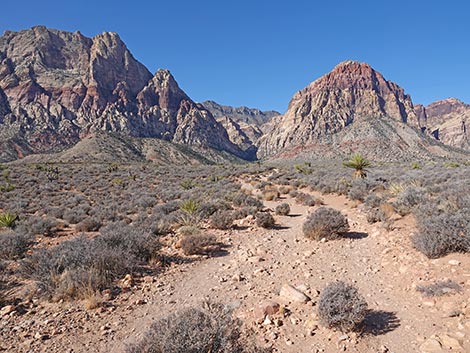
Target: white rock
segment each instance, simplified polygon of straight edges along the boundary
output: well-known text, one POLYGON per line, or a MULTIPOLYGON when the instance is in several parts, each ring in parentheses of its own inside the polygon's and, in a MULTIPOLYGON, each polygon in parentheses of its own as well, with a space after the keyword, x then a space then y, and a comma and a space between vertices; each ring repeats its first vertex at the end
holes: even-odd
POLYGON ((311 299, 302 292, 292 286, 288 284, 284 284, 286 285, 283 285, 280 291, 280 296, 292 302, 306 303, 311 299))

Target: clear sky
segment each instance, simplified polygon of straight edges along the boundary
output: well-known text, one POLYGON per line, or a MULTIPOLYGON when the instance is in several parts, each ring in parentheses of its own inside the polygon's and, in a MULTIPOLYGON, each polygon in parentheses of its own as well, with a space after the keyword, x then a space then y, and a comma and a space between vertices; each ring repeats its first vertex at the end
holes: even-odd
POLYGON ((71 31, 80 30, 84 35, 93 36, 104 31, 117 31, 135 57, 154 72, 159 68, 169 68, 184 91, 195 101, 211 99, 223 104, 285 111, 292 95, 310 82, 331 70, 339 62, 350 59, 368 62, 388 79, 398 83, 412 96, 414 103, 426 103, 453 96, 470 104, 470 3, 461 0, 441 1, 382 1, 307 1, 222 0, 110 1, 23 0, 11 1, 4 0, 0 10, 0 31, 25 29, 37 25, 71 31))

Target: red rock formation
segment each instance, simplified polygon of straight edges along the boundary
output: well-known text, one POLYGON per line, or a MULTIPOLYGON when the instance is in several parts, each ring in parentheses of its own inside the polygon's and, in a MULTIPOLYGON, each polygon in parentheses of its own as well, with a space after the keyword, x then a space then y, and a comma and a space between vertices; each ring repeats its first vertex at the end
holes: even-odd
POLYGON ((8 105, 2 104, 4 96, 0 96, 0 114, 5 111, 7 105, 15 117, 11 123, 2 122, 0 130, 23 130, 27 142, 35 152, 46 151, 56 146, 66 146, 76 143, 81 137, 94 130, 115 131, 138 137, 155 137, 186 144, 194 145, 199 148, 212 148, 224 151, 246 158, 251 158, 230 141, 226 132, 207 110, 193 102, 179 87, 168 71, 160 70, 153 77, 147 69, 135 59, 116 33, 103 33, 91 39, 84 36, 79 32, 71 33, 38 26, 21 32, 6 32, 0 39, 0 87, 6 95, 8 105))
POLYGON ((447 99, 435 102, 425 107, 421 106, 416 106, 419 113, 421 125, 437 139, 446 144, 455 147, 470 150, 470 106, 455 98, 447 99))
MULTIPOLYGON (((258 141, 258 155, 261 157, 287 154, 292 156, 293 151, 316 151, 316 155, 348 154, 360 151, 376 159, 403 159, 408 154, 416 157, 437 152, 437 148, 433 150, 418 129, 411 128, 418 125, 418 119, 410 97, 395 83, 385 80, 383 76, 367 64, 351 61, 347 61, 338 65, 329 73, 316 80, 294 95, 285 114, 272 119, 264 129, 265 133, 258 141)), ((436 154, 447 154, 444 150, 436 154)))

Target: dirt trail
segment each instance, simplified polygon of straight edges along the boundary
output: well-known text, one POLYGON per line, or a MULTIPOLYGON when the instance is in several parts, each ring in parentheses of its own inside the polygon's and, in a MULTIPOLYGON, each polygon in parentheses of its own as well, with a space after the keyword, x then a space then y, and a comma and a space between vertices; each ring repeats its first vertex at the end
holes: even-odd
MULTIPOLYGON (((291 197, 264 204, 272 209, 283 201, 291 205, 291 216, 276 216, 277 229, 260 229, 249 225, 220 234, 220 241, 231 245, 226 255, 172 267, 152 283, 137 287, 122 295, 117 306, 90 315, 85 310, 70 313, 79 319, 75 329, 68 334, 53 336, 42 344, 37 351, 58 352, 123 352, 126 343, 136 341, 154 319, 167 315, 186 306, 198 305, 204 298, 233 305, 237 315, 258 332, 262 343, 272 344, 277 352, 293 353, 312 352, 387 352, 402 353, 419 352, 424 342, 434 334, 457 339, 462 349, 456 351, 470 351, 470 325, 465 317, 451 314, 469 306, 470 262, 465 255, 452 255, 432 262, 411 248, 409 238, 414 225, 408 217, 395 222, 396 229, 390 232, 377 225, 369 225, 361 208, 342 196, 314 194, 323 199, 325 206, 333 207, 347 215, 352 231, 347 238, 326 242, 309 241, 302 236, 302 225, 307 214, 317 208, 298 205, 291 197), (345 336, 341 333, 319 326, 311 336, 304 324, 317 321, 315 303, 321 290, 329 283, 338 279, 355 284, 366 299, 371 309, 364 334, 345 336), (289 317, 284 318, 282 326, 254 324, 252 309, 263 299, 279 300, 278 293, 283 283, 301 287, 313 300, 306 304, 290 304, 280 301, 288 307, 291 313, 289 317), (424 298, 413 287, 425 280, 439 280, 450 278, 463 286, 463 291, 459 294, 432 299, 424 298), (459 261, 459 265, 448 264, 451 259, 459 261)), ((444 344, 441 351, 447 351, 444 344)))

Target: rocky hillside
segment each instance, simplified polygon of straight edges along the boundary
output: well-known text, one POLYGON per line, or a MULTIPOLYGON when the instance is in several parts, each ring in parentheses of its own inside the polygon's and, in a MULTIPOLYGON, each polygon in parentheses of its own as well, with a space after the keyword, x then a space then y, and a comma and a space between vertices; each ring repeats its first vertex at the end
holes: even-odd
POLYGON ((231 141, 239 146, 245 151, 251 151, 255 153, 257 149, 255 145, 257 141, 263 134, 263 125, 274 117, 280 115, 280 113, 275 111, 264 111, 254 108, 249 108, 244 106, 240 107, 234 107, 221 105, 213 101, 205 101, 201 103, 207 110, 209 110, 219 123, 223 125, 227 132, 231 141))
POLYGON ((203 106, 195 103, 182 91, 168 71, 160 70, 154 76, 140 63, 136 60, 116 33, 104 33, 88 39, 79 32, 71 33, 38 26, 21 32, 5 32, 0 39, 0 136, 2 140, 0 155, 4 159, 17 158, 32 152, 42 152, 73 145, 91 132, 101 130, 118 132, 137 137, 151 137, 191 146, 200 151, 214 149, 247 159, 253 158, 230 141, 225 130, 203 106))
POLYGON ((346 154, 361 152, 375 159, 395 159, 422 158, 433 155, 445 156, 452 153, 428 138, 415 127, 420 124, 411 99, 401 87, 385 78, 367 64, 351 61, 347 61, 338 65, 329 73, 318 79, 294 95, 285 114, 268 121, 264 136, 258 142, 260 157, 283 155, 293 156, 303 152, 320 156, 346 154))
POLYGON ((428 131, 437 139, 445 144, 459 148, 470 150, 470 106, 455 98, 447 99, 435 102, 425 107, 417 104, 416 109, 419 114, 420 125, 428 131))
POLYGON ((276 111, 262 111, 258 109, 254 108, 249 108, 244 106, 240 107, 236 107, 221 105, 213 101, 205 101, 200 103, 208 110, 212 113, 215 118, 227 117, 239 124, 243 123, 253 125, 261 126, 272 118, 281 114, 276 111))

